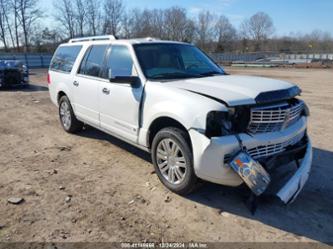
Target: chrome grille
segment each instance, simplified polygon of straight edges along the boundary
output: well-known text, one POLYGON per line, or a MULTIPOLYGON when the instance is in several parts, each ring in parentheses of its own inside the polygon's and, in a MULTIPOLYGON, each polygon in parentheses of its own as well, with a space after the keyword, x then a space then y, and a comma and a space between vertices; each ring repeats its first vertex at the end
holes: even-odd
POLYGON ((268 157, 282 152, 285 151, 286 147, 294 145, 300 141, 304 136, 304 132, 303 132, 298 135, 294 137, 293 138, 281 143, 272 144, 268 145, 260 146, 250 149, 248 149, 248 153, 255 159, 263 158, 264 157, 268 157))
POLYGON ((287 102, 275 105, 261 107, 251 108, 251 116, 250 121, 248 127, 248 131, 251 133, 259 133, 272 132, 279 131, 289 126, 298 121, 301 115, 302 111, 304 107, 304 103, 298 100, 296 103, 292 104, 287 103, 287 102))

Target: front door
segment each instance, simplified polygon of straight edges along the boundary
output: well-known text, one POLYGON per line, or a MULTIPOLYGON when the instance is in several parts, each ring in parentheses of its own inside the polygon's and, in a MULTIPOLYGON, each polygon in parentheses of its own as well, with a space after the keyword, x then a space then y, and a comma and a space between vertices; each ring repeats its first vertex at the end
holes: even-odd
MULTIPOLYGON (((133 142, 137 142, 139 123, 139 119, 140 105, 143 88, 141 83, 137 85, 133 86, 131 84, 104 82, 100 84, 99 95, 100 93, 100 117, 101 127, 107 130, 133 142)), ((109 56, 106 60, 106 66, 107 78, 118 76, 137 76, 137 74, 129 48, 124 45, 112 45, 109 56)))

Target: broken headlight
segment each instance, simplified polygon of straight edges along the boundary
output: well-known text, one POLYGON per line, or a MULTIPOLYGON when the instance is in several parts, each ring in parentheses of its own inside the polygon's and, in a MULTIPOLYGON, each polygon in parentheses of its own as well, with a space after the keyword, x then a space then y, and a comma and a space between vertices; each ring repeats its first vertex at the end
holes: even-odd
POLYGON ((214 137, 227 135, 231 134, 232 128, 232 123, 230 117, 231 113, 230 112, 218 111, 212 111, 208 113, 206 123, 206 136, 209 137, 214 137))
POLYGON ((232 134, 246 132, 250 119, 250 111, 249 107, 243 106, 232 108, 228 108, 228 111, 213 111, 208 113, 206 123, 206 133, 205 133, 207 137, 212 137, 230 135, 232 134))

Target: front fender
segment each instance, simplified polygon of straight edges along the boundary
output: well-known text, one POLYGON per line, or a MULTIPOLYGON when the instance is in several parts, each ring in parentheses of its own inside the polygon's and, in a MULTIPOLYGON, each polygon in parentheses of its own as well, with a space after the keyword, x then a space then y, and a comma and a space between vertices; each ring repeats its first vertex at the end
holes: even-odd
POLYGON ((227 111, 227 107, 221 103, 217 101, 195 93, 180 89, 165 87, 163 83, 147 82, 145 89, 145 94, 143 106, 141 131, 144 133, 139 135, 139 144, 146 145, 146 137, 149 131, 149 127, 157 118, 164 117, 168 117, 173 119, 180 123, 188 130, 192 128, 200 130, 204 130, 206 127, 206 120, 207 114, 211 111, 227 111))

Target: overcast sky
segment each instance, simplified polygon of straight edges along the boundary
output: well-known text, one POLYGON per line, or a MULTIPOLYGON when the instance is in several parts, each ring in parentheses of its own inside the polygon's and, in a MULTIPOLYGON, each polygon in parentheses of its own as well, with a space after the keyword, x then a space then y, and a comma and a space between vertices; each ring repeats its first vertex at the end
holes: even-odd
MULTIPOLYGON (((186 8, 190 16, 193 16, 202 10, 208 10, 217 15, 223 14, 229 18, 233 25, 238 28, 241 22, 255 13, 259 11, 263 11, 269 14, 273 19, 276 30, 276 35, 287 35, 298 32, 307 33, 315 29, 319 29, 333 33, 333 0, 123 0, 125 5, 129 8, 167 8, 175 5, 186 8)), ((54 0, 41 0, 41 7, 47 15, 52 16, 52 8, 54 0)), ((50 17, 44 20, 50 23, 51 27, 54 22, 50 22, 50 17)))

